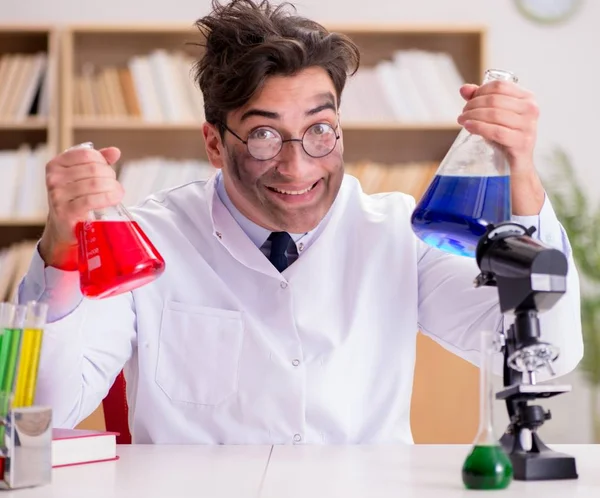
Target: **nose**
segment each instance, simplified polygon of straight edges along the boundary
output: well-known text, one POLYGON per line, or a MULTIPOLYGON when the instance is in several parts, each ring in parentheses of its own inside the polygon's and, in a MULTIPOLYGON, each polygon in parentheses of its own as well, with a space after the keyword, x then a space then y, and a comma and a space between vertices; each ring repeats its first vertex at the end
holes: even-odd
POLYGON ((281 174, 294 179, 300 179, 304 177, 311 163, 310 158, 304 151, 301 140, 297 139, 291 139, 284 142, 278 158, 280 163, 277 168, 277 169, 281 174))

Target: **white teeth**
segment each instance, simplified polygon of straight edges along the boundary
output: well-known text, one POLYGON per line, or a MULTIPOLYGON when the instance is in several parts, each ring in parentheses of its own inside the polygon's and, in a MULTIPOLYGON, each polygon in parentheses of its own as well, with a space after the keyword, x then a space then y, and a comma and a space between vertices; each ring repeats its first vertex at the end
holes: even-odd
POLYGON ((273 187, 271 188, 274 190, 279 193, 290 195, 301 195, 306 193, 312 190, 313 186, 311 186, 303 190, 297 191, 289 191, 280 189, 273 187))

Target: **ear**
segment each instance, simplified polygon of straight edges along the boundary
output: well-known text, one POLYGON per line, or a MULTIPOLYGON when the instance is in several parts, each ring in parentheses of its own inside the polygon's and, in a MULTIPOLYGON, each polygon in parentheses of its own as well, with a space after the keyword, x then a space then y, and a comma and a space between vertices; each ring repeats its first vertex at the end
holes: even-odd
POLYGON ((217 169, 222 169, 224 165, 224 157, 225 153, 221 138, 220 133, 217 127, 211 123, 205 122, 202 128, 207 156, 210 163, 217 169))

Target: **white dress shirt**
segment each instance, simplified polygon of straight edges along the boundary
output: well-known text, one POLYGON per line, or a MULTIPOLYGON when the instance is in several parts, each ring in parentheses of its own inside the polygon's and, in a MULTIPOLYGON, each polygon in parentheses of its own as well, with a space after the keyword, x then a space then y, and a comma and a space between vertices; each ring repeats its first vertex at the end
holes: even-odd
MULTIPOLYGON (((78 289, 78 273, 46 268, 36 252, 19 292, 19 300, 37 299, 49 301, 51 314, 44 338, 36 403, 52 404, 55 426, 73 427, 100 404, 122 367, 128 383, 129 423, 134 443, 246 444, 411 442, 410 411, 417 329, 468 361, 478 363, 479 331, 503 327, 495 288, 473 288, 473 278, 480 272, 472 259, 447 254, 425 246, 413 234, 409 221, 415 199, 400 193, 365 195, 355 178, 346 175, 339 194, 326 218, 308 237, 295 262, 280 274, 247 234, 216 192, 215 177, 158 193, 130 211, 166 260, 166 271, 158 280, 130 293, 102 300, 83 299, 78 289)), ((542 240, 563 249, 569 258, 568 291, 553 309, 541 315, 542 336, 562 349, 555 366, 558 375, 572 370, 582 358, 578 277, 564 232, 547 199, 539 217, 514 218, 527 225, 535 225, 542 240)))

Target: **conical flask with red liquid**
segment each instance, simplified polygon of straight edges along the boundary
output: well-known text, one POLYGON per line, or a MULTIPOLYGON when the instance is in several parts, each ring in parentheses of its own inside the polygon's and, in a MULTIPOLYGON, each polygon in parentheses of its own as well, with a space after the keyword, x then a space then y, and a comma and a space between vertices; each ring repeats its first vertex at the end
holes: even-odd
MULTIPOLYGON (((480 136, 472 134, 463 128, 442 161, 433 179, 417 205, 411 217, 412 228, 416 235, 427 244, 443 251, 468 257, 474 257, 477 244, 489 223, 496 224, 511 219, 510 170, 505 154, 500 146, 480 136)), ((491 69, 486 71, 482 85, 497 79, 517 83, 517 77, 508 71, 491 69)))
MULTIPOLYGON (((165 262, 160 254, 126 208, 121 204, 99 210, 89 211, 87 219, 78 222, 75 229, 78 246, 78 268, 80 276, 80 286, 82 294, 88 298, 99 299, 114 296, 135 289, 153 281, 162 274, 165 268, 165 262)), ((94 148, 93 143, 87 142, 72 148, 94 148)))

